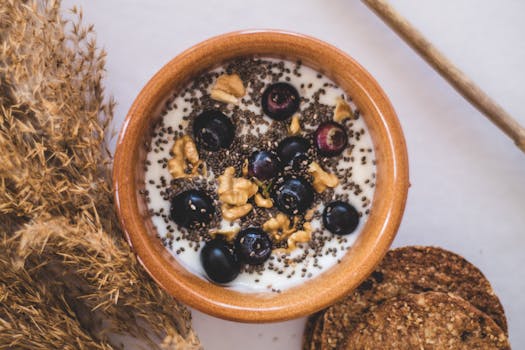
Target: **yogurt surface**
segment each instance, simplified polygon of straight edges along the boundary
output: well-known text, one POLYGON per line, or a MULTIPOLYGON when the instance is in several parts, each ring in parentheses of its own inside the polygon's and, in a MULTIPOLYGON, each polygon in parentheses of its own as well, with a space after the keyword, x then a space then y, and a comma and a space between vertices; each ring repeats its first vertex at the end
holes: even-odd
MULTIPOLYGON (((317 204, 311 224, 313 230, 311 242, 300 243, 297 248, 289 253, 275 251, 263 265, 255 270, 243 269, 237 278, 224 287, 244 292, 281 291, 315 277, 338 263, 355 241, 367 219, 374 193, 375 179, 375 157, 372 141, 363 118, 349 96, 331 80, 313 69, 296 62, 270 58, 247 58, 243 64, 262 65, 269 67, 273 64, 278 67, 267 68, 266 74, 260 73, 258 81, 245 81, 246 94, 237 106, 220 102, 209 102, 229 116, 235 113, 247 115, 246 120, 237 123, 236 135, 252 135, 262 140, 274 122, 262 112, 259 101, 253 101, 253 92, 261 93, 268 85, 277 80, 289 83, 296 88, 302 99, 299 110, 303 135, 311 135, 322 120, 331 120, 338 99, 344 99, 351 108, 353 117, 343 123, 349 134, 349 145, 342 154, 334 159, 319 158, 319 162, 325 169, 338 175, 340 182, 326 197, 330 200, 342 199, 353 205, 361 215, 357 229, 350 235, 340 236, 334 235, 323 228, 322 215, 326 200, 317 204), (322 107, 317 114, 314 105, 322 107), (263 125, 256 120, 265 120, 263 125)), ((201 264, 199 254, 207 237, 201 237, 201 242, 187 238, 186 230, 179 227, 169 218, 170 206, 169 195, 175 192, 171 175, 165 163, 171 158, 170 151, 176 138, 183 134, 189 134, 191 117, 189 113, 200 107, 199 100, 207 98, 218 75, 235 72, 235 66, 226 64, 199 77, 195 81, 207 81, 199 87, 194 81, 168 101, 160 122, 156 127, 149 146, 145 167, 145 196, 152 220, 159 237, 167 248, 183 266, 196 275, 207 278, 201 264)), ((229 222, 222 219, 215 228, 230 229, 234 227, 245 227, 242 221, 229 222)), ((206 178, 201 179, 211 188, 217 185, 216 174, 209 166, 206 178)), ((273 146, 261 144, 246 146, 259 149, 273 146)), ((205 163, 212 158, 200 157, 205 163)), ((216 157, 227 157, 227 152, 216 157)), ((289 136, 283 133, 282 138, 289 136)))

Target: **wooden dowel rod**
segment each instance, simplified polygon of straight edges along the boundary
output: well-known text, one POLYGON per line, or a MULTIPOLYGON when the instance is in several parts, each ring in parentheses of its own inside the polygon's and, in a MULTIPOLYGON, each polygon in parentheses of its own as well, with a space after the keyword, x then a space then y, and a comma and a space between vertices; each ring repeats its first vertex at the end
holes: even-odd
POLYGON ((361 0, 396 32, 415 50, 466 99, 511 138, 521 150, 525 153, 525 129, 497 103, 484 92, 449 60, 440 52, 416 29, 404 18, 385 0, 361 0))

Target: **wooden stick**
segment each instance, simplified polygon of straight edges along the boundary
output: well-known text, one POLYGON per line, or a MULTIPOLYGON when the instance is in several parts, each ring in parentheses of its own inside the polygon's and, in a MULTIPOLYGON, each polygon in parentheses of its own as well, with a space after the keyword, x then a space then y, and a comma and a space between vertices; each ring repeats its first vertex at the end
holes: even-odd
POLYGON ((525 128, 523 127, 499 105, 493 100, 441 53, 416 29, 404 18, 385 0, 361 0, 395 31, 414 49, 467 100, 511 138, 521 150, 525 153, 525 128))

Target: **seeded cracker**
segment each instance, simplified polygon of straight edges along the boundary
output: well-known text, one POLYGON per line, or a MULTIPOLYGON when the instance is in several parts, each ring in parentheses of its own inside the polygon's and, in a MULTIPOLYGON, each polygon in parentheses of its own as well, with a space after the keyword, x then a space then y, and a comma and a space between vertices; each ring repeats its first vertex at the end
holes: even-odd
POLYGON ((381 304, 372 308, 348 336, 346 345, 338 349, 359 350, 363 349, 385 350, 416 349, 463 350, 480 349, 505 350, 510 348, 506 335, 491 318, 477 309, 460 297, 450 294, 435 292, 428 292, 419 294, 408 294, 388 300, 381 304))
POLYGON ((321 314, 319 318, 315 325, 312 338, 311 345, 311 349, 320 349, 321 347, 322 336, 322 332, 324 324, 324 314, 321 314))
POLYGON ((421 293, 431 291, 436 291, 446 293, 453 293, 463 298, 494 320, 505 333, 507 332, 506 320, 502 306, 487 280, 477 268, 458 255, 439 248, 429 247, 404 247, 389 251, 380 265, 354 292, 345 299, 327 309, 324 316, 324 321, 322 345, 322 349, 339 349, 341 342, 348 333, 352 331, 363 315, 373 306, 391 298, 410 293, 421 293))
POLYGON ((305 327, 303 338, 303 342, 302 349, 306 350, 317 349, 316 344, 320 344, 318 340, 320 340, 321 333, 323 320, 324 310, 314 314, 308 317, 305 327))

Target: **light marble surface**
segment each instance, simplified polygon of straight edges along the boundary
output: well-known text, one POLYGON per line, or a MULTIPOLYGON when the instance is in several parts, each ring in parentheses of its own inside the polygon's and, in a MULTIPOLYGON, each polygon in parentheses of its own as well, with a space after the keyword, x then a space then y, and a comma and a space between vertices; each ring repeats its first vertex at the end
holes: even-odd
MULTIPOLYGON (((106 88, 117 99, 115 126, 118 130, 135 96, 148 79, 167 61, 188 47, 211 36, 230 31, 249 28, 280 28, 312 35, 337 46, 355 58, 374 75, 391 99, 403 126, 409 150, 411 187, 405 216, 394 245, 438 245, 459 253, 480 267, 492 283, 503 303, 508 316, 511 342, 515 349, 525 348, 525 196, 525 156, 497 129, 453 90, 399 38, 357 0, 307 1, 268 0, 264 1, 214 0, 169 1, 165 0, 65 0, 63 6, 82 5, 87 22, 95 24, 99 42, 108 52, 106 88)), ((495 1, 491 0, 422 1, 390 0, 393 4, 443 51, 523 124, 525 124, 525 41, 524 2, 520 0, 495 1)), ((263 349, 300 349, 304 319, 266 325, 247 325, 219 320, 194 311, 194 325, 206 349, 217 350, 238 348, 263 349)))

